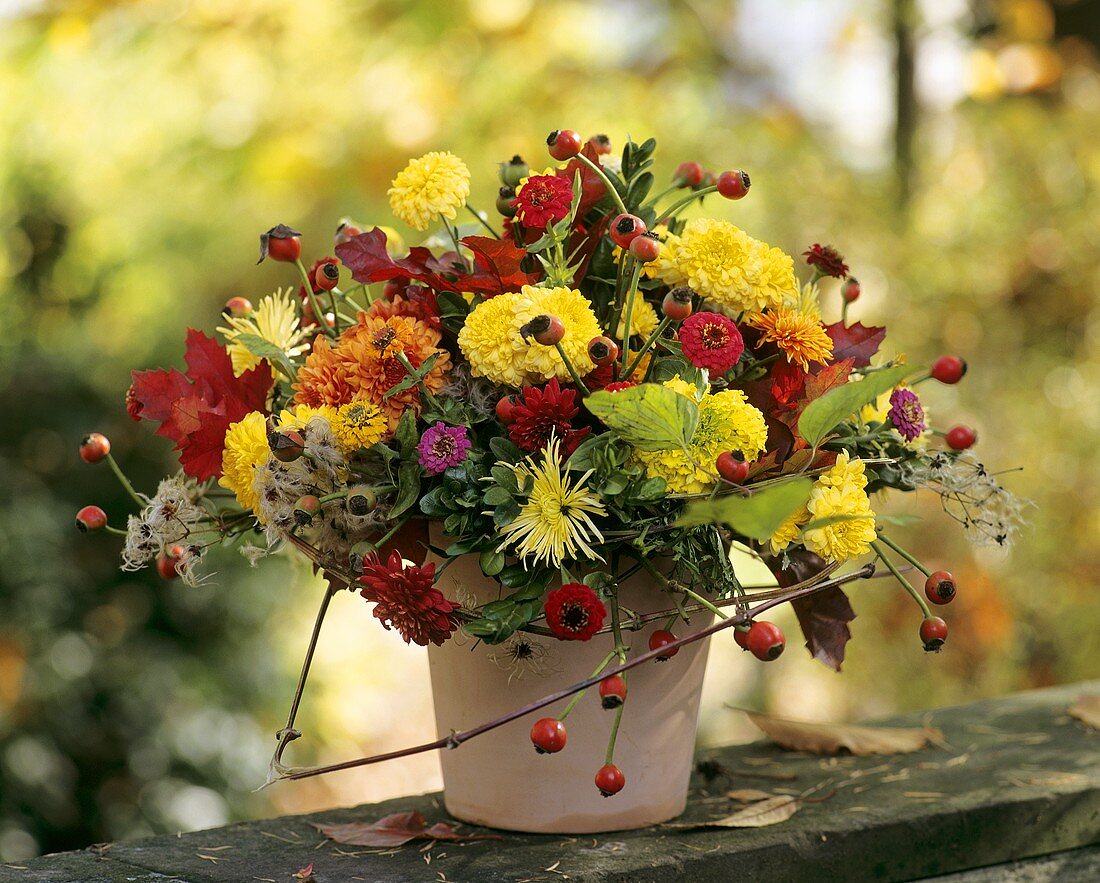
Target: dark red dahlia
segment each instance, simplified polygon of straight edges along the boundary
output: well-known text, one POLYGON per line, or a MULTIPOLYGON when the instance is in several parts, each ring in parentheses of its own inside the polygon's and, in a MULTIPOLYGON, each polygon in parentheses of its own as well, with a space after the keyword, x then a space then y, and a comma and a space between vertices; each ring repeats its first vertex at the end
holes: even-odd
POLYGON ((723 374, 736 365, 744 350, 743 338, 736 324, 728 317, 714 312, 700 312, 692 315, 683 321, 679 333, 684 356, 697 368, 706 369, 715 374, 723 374))
POLYGON ((566 217, 570 211, 574 194, 571 183, 567 179, 551 175, 536 175, 528 178, 520 189, 512 203, 516 210, 516 219, 522 222, 527 228, 541 229, 566 217))
POLYGON ((542 388, 525 386, 517 398, 512 412, 513 421, 508 427, 509 438, 523 451, 532 452, 543 450, 553 435, 560 439, 563 453, 568 457, 590 432, 589 428, 574 429, 572 422, 579 412, 576 391, 569 388, 562 390, 557 378, 553 378, 542 388))
POLYGON ((568 583, 549 593, 545 605, 545 613, 548 627, 555 636, 561 640, 575 640, 586 641, 593 637, 602 627, 606 614, 606 608, 593 589, 581 583, 568 583))
POLYGON ((633 387, 638 385, 633 381, 617 381, 606 385, 603 389, 608 392, 616 392, 633 387))
POLYGON ((830 246, 826 246, 816 243, 804 253, 807 264, 814 267, 824 275, 840 279, 847 277, 849 269, 844 260, 837 250, 830 246))
POLYGON ((408 643, 426 646, 430 642, 440 646, 458 628, 458 622, 454 615, 459 605, 447 600, 440 591, 433 586, 435 567, 434 563, 422 567, 414 565, 403 566, 401 554, 394 549, 384 564, 376 552, 363 560, 361 596, 375 604, 374 614, 386 629, 395 628, 408 643))

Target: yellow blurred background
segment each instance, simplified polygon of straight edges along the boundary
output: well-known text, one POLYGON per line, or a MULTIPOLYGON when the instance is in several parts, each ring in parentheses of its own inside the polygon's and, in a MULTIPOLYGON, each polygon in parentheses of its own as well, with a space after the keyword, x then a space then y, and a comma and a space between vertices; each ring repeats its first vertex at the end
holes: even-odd
MULTIPOLYGON (((545 132, 559 127, 658 140, 659 176, 690 158, 716 169, 744 166, 754 179, 749 199, 706 207, 794 254, 818 240, 839 247, 864 287, 853 317, 890 327, 886 348, 921 364, 948 350, 965 355, 972 370, 960 386, 926 388, 934 425, 976 425, 983 459, 1031 502, 1030 523, 1011 555, 973 550, 934 500, 898 499, 892 510, 925 516, 897 537, 932 564, 953 570, 962 590, 948 611, 952 640, 939 657, 921 652, 913 604, 885 579, 854 589, 854 633, 843 675, 824 669, 799 648, 793 616, 780 617, 793 646, 775 665, 759 666, 723 638, 713 647, 700 738, 711 745, 748 735, 728 703, 812 718, 847 719, 944 704, 1096 675, 1100 666, 1096 436, 1100 430, 1100 71, 1100 2, 1026 0, 612 0, 608 2, 184 0, 56 2, 0 0, 0 409, 8 421, 0 446, 0 742, 0 860, 97 842, 438 788, 434 755, 255 792, 283 720, 321 587, 287 556, 252 569, 230 549, 216 557, 217 578, 198 589, 117 571, 117 546, 109 537, 80 538, 70 526, 76 508, 95 501, 118 523, 129 510, 109 472, 80 465, 75 448, 84 432, 101 429, 142 489, 174 466, 168 443, 126 419, 122 401, 130 369, 180 363, 185 326, 214 329, 222 302, 296 283, 280 265, 254 266, 258 233, 281 221, 303 230, 304 258, 327 255, 339 217, 391 225, 384 189, 409 156, 440 148, 461 154, 474 173, 473 204, 492 211, 497 163, 518 152, 542 167, 545 132)), ((425 655, 377 626, 365 604, 344 595, 326 629, 300 722, 307 735, 287 752, 291 762, 331 761, 404 746, 434 734, 425 655)))

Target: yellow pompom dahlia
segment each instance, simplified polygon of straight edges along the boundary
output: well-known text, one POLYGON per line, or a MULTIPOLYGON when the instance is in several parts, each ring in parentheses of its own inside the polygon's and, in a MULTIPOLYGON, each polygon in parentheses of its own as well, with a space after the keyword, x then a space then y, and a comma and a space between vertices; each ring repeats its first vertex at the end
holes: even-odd
POLYGON ((672 285, 687 285, 715 304, 736 313, 744 311, 761 312, 798 296, 799 291, 791 257, 780 250, 754 239, 729 222, 712 219, 694 219, 688 222, 680 235, 669 235, 657 261, 647 267, 647 273, 672 285))
MULTIPOLYGON (((754 460, 763 452, 767 441, 767 427, 763 414, 748 402, 741 390, 726 390, 716 394, 704 394, 699 403, 699 422, 689 444, 690 457, 682 450, 671 450, 651 452, 635 451, 634 455, 645 467, 647 476, 664 478, 670 492, 687 494, 702 493, 712 487, 716 481, 713 471, 718 456, 725 451, 741 451, 747 460, 754 460)), ((664 384, 680 393, 695 399, 695 387, 677 377, 664 384)))
POLYGON ((806 507, 813 521, 837 517, 839 520, 803 531, 803 541, 806 547, 828 561, 841 562, 866 554, 870 551, 870 543, 876 539, 875 516, 865 492, 851 483, 838 486, 822 485, 819 481, 812 493, 806 507))
POLYGON ((555 377, 561 380, 570 379, 569 371, 555 347, 524 341, 520 331, 521 327, 536 316, 547 314, 559 317, 566 331, 560 344, 578 373, 583 376, 595 368, 587 352, 589 341, 603 333, 589 301, 578 291, 562 287, 550 288, 524 286, 520 292, 502 294, 481 303, 469 314, 458 337, 459 346, 469 362, 473 375, 486 377, 495 383, 518 387, 532 383, 540 383, 555 377))
POLYGON ((253 486, 255 469, 268 461, 271 457, 265 416, 260 412, 251 412, 238 422, 231 424, 226 433, 222 461, 222 474, 218 484, 233 492, 243 508, 256 511, 259 501, 253 486))
POLYGON ((470 191, 470 173, 465 163, 458 157, 448 152, 431 152, 411 161, 394 179, 388 193, 391 208, 395 216, 418 231, 426 230, 437 214, 454 221, 458 211, 465 203, 470 191))
POLYGON ((652 305, 646 301, 642 292, 638 290, 635 294, 634 302, 631 313, 630 330, 629 335, 625 335, 626 309, 625 304, 620 317, 619 338, 634 336, 641 337, 643 341, 649 337, 657 327, 660 321, 656 312, 652 305))

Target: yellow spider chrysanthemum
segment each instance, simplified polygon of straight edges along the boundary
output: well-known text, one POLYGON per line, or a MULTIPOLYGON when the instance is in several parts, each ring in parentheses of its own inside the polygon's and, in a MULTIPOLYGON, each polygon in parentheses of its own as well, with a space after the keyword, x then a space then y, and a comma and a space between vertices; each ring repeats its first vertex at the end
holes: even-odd
MULTIPOLYGON (((726 390, 716 394, 705 394, 699 402, 699 422, 689 444, 690 457, 682 449, 651 452, 635 451, 634 456, 645 465, 647 476, 663 478, 672 493, 694 494, 704 492, 713 486, 717 479, 713 473, 717 456, 726 451, 741 451, 746 460, 754 460, 763 452, 767 441, 767 427, 763 414, 748 402, 741 390, 726 390)), ((684 383, 678 376, 664 385, 695 399, 695 386, 684 383)))
POLYGON ((330 422, 334 434, 341 451, 345 453, 372 446, 384 436, 388 428, 387 418, 375 404, 369 402, 361 401, 344 405, 337 410, 330 422))
MULTIPOLYGON (((263 360, 252 353, 238 338, 246 334, 257 336, 283 351, 289 358, 300 354, 309 348, 304 342, 309 333, 300 327, 297 304, 291 299, 291 289, 280 290, 262 299, 250 315, 241 317, 229 316, 227 320, 229 327, 221 327, 217 329, 227 341, 227 350, 231 358, 235 376, 239 376, 258 365, 263 360)), ((279 371, 278 365, 273 363, 272 367, 279 371)))
POLYGON ((562 475, 558 440, 554 437, 544 450, 542 462, 537 464, 530 458, 512 468, 521 484, 528 478, 533 479, 533 486, 517 517, 500 531, 503 540, 497 551, 514 546, 514 554, 523 560, 531 555, 536 563, 543 561, 557 568, 567 559, 577 559, 579 554, 590 560, 604 560, 593 550, 592 545, 602 543, 603 536, 591 519, 591 515, 603 515, 606 511, 600 497, 585 486, 591 470, 573 481, 562 475))
POLYGON ((776 530, 770 540, 771 548, 773 553, 778 553, 784 550, 793 542, 799 539, 803 525, 809 521, 811 516, 808 510, 803 506, 787 518, 776 530))
POLYGON ((448 152, 430 152, 410 162, 394 179, 388 193, 391 208, 395 216, 418 231, 425 231, 436 216, 441 215, 449 220, 455 220, 458 209, 464 205, 470 191, 470 174, 466 165, 460 158, 448 152))
POLYGON ((669 235, 657 261, 647 266, 647 273, 672 285, 687 285, 715 304, 735 313, 744 311, 761 312, 798 296, 799 291, 791 257, 780 250, 754 239, 729 222, 711 219, 694 219, 688 222, 680 235, 669 235))
POLYGON ((256 468, 266 463, 271 457, 265 416, 260 412, 251 412, 238 422, 231 424, 226 433, 222 462, 222 474, 218 484, 232 491, 243 508, 256 511, 259 500, 253 488, 254 473, 256 468))
MULTIPOLYGON (((631 314, 630 336, 636 336, 646 340, 659 325, 659 318, 654 308, 644 297, 641 291, 637 291, 635 296, 631 314)), ((626 306, 624 306, 620 319, 618 338, 623 340, 626 318, 626 306)))
POLYGON ((484 376, 496 383, 517 387, 530 383, 539 383, 554 377, 564 381, 570 378, 569 371, 555 347, 524 341, 520 331, 521 327, 536 316, 546 314, 556 316, 563 322, 565 333, 560 345, 577 371, 582 377, 595 367, 587 353, 588 343, 603 332, 589 302, 579 291, 562 287, 550 288, 524 286, 520 292, 502 294, 481 303, 468 316, 458 336, 459 346, 469 362, 474 376, 484 376))
POLYGON ((752 317, 748 323, 764 332, 759 340, 763 343, 775 343, 791 364, 798 363, 803 371, 808 371, 810 362, 825 363, 833 353, 833 341, 826 332, 819 318, 812 313, 786 307, 780 307, 752 317))
POLYGON ((803 540, 805 547, 831 562, 842 562, 870 552, 870 543, 876 539, 875 516, 865 492, 851 483, 838 486, 824 485, 819 481, 812 491, 806 508, 814 520, 835 518, 839 520, 803 531, 803 540))

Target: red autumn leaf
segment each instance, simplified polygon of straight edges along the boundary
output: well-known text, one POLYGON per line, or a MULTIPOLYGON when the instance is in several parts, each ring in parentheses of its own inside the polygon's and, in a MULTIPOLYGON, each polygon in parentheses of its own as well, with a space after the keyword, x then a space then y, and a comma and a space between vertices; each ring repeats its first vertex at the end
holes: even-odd
MULTIPOLYGON (((839 672, 845 655, 845 645, 852 636, 848 625, 856 616, 844 592, 838 587, 832 587, 791 602, 806 640, 806 646, 813 658, 839 672)), ((787 587, 806 580, 825 569, 824 559, 807 550, 796 549, 790 553, 788 567, 784 569, 778 568, 778 559, 773 560, 771 567, 780 586, 787 587)))
POLYGON ((798 366, 785 362, 780 362, 773 370, 771 374, 771 394, 777 405, 784 409, 793 409, 797 407, 797 403, 803 396, 807 375, 798 366))
POLYGON ((834 343, 832 360, 836 362, 849 358, 853 359, 853 367, 857 368, 869 366, 871 358, 878 350, 886 335, 885 327, 865 326, 858 322, 847 326, 841 321, 825 327, 826 332, 834 343))
POLYGON ((802 397, 805 403, 799 410, 803 410, 806 404, 819 398, 831 389, 847 383, 854 365, 854 358, 845 358, 823 367, 815 373, 807 376, 805 380, 804 391, 802 397))
POLYGON ((231 423, 236 422, 252 411, 266 412, 266 397, 273 381, 270 368, 265 362, 235 378, 231 360, 225 348, 201 332, 189 328, 185 358, 188 368, 186 375, 174 369, 133 372, 133 396, 141 404, 140 417, 161 424, 156 433, 175 442, 185 472, 200 480, 220 475, 225 433, 231 423))
POLYGON ((455 284, 444 276, 450 273, 450 268, 443 264, 425 247, 413 247, 405 258, 395 259, 386 250, 387 236, 382 230, 375 228, 351 238, 335 247, 336 254, 352 273, 353 279, 364 284, 395 280, 411 280, 420 282, 435 290, 455 290, 455 284))
POLYGON ((330 825, 313 823, 314 827, 328 838, 345 845, 376 847, 397 847, 417 839, 458 841, 478 839, 500 839, 499 835, 485 834, 459 834, 448 823, 438 822, 429 827, 421 813, 414 811, 395 813, 373 822, 356 822, 330 825))
MULTIPOLYGON (((576 174, 580 172, 581 184, 581 195, 576 216, 578 220, 582 218, 603 198, 608 195, 606 187, 600 177, 586 164, 577 159, 572 159, 564 169, 558 170, 557 175, 568 179, 571 185, 575 182, 576 174)), ((600 165, 599 155, 592 144, 586 143, 581 153, 594 163, 600 165)))
POLYGON ((535 281, 535 277, 521 269, 521 262, 527 255, 526 250, 515 245, 510 241, 481 236, 467 236, 460 241, 475 254, 475 273, 462 277, 460 286, 463 290, 477 292, 492 296, 508 291, 514 291, 535 281))

